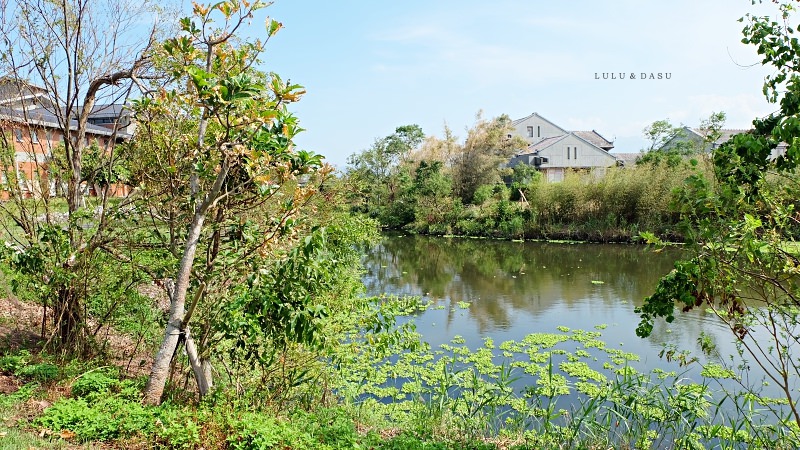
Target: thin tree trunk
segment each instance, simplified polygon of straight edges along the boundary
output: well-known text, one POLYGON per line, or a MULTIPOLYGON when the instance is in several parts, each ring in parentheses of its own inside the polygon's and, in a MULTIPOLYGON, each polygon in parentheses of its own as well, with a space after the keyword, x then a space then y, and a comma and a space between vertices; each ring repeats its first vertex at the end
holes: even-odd
POLYGON ((150 376, 146 385, 144 395, 144 403, 152 405, 156 405, 160 403, 169 373, 169 364, 174 353, 181 333, 184 327, 183 322, 185 311, 185 303, 193 262, 201 233, 205 217, 205 211, 198 210, 195 215, 188 234, 186 244, 173 290, 171 295, 170 314, 165 331, 165 335, 159 350, 155 356, 150 376))
POLYGON ((198 351, 193 338, 190 332, 190 328, 186 325, 185 330, 185 345, 189 361, 198 385, 198 390, 201 397, 205 396, 209 391, 211 386, 210 381, 207 377, 202 363, 198 355, 198 351))
POLYGON ((201 359, 202 367, 206 382, 209 390, 213 389, 213 369, 212 365, 210 361, 206 359, 201 359))
POLYGON ((179 337, 188 324, 184 323, 186 300, 194 259, 208 210, 218 197, 230 168, 228 161, 223 161, 214 183, 202 202, 197 206, 192 223, 189 228, 183 256, 181 260, 174 287, 170 296, 170 315, 166 328, 164 338, 158 352, 155 356, 151 373, 145 388, 144 399, 145 404, 155 405, 159 404, 165 387, 169 371, 169 364, 177 346, 179 337))

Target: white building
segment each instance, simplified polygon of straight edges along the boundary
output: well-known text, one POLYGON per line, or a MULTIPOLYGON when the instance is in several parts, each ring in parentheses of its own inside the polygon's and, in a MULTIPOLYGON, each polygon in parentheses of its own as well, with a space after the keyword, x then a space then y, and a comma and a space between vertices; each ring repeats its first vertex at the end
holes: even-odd
POLYGON ((533 165, 543 172, 548 181, 563 181, 565 173, 571 170, 591 170, 604 169, 618 164, 620 160, 608 152, 614 147, 613 143, 605 138, 596 131, 568 131, 536 113, 513 121, 516 134, 524 138, 529 143, 528 147, 519 151, 509 162, 509 166, 513 167, 519 164, 526 164, 533 165))

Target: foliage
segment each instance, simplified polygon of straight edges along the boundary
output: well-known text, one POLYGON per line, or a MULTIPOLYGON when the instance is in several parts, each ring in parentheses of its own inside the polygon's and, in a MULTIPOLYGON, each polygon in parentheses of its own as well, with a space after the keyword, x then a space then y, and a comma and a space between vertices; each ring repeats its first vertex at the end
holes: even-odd
POLYGON ((101 396, 108 393, 110 389, 119 383, 118 377, 113 373, 102 370, 98 370, 90 372, 84 373, 81 377, 72 384, 71 395, 79 398, 93 396, 101 396))
MULTIPOLYGON (((490 120, 480 120, 469 132, 467 140, 462 144, 446 130, 446 139, 430 137, 415 151, 396 163, 382 182, 373 177, 374 182, 360 186, 370 186, 371 194, 352 188, 365 179, 363 167, 370 158, 367 152, 350 157, 350 167, 344 177, 344 184, 350 191, 353 210, 377 218, 384 227, 430 234, 485 236, 508 238, 580 239, 605 242, 636 240, 640 230, 649 229, 671 240, 681 240, 677 223, 678 215, 671 207, 673 192, 690 174, 710 170, 707 158, 698 154, 694 160, 686 160, 683 154, 675 154, 675 161, 664 164, 661 158, 651 158, 631 168, 611 168, 601 177, 591 174, 569 173, 561 183, 548 183, 536 168, 523 164, 504 170, 504 154, 519 143, 508 139, 509 123, 502 117, 490 120), (466 177, 479 181, 468 189, 473 193, 465 198, 459 190, 466 177), (391 196, 385 190, 391 183, 394 187, 391 196)), ((719 130, 722 113, 712 116, 715 125, 708 127, 719 130)))
MULTIPOLYGON (((43 315, 42 333, 49 347, 64 353, 89 355, 98 351, 86 312, 86 299, 102 290, 102 286, 89 286, 84 280, 96 278, 101 266, 97 261, 103 247, 115 241, 121 204, 109 201, 111 184, 123 180, 125 171, 113 146, 118 136, 116 129, 101 133, 88 132, 88 116, 97 102, 125 102, 133 86, 132 80, 147 70, 148 60, 145 54, 155 32, 141 34, 141 27, 128 26, 152 12, 150 1, 132 2, 97 1, 89 3, 70 0, 32 0, 24 3, 16 2, 4 8, 4 17, 14 18, 1 23, 0 60, 5 82, 23 92, 33 91, 35 99, 13 106, 23 118, 31 117, 35 108, 45 108, 53 115, 55 126, 40 126, 32 121, 5 123, 4 128, 23 127, 29 135, 18 143, 5 134, 0 139, 0 163, 4 169, 2 188, 9 200, 1 203, 3 229, 9 244, 0 255, 18 275, 14 291, 33 290, 51 315, 49 328, 43 315), (26 153, 31 165, 17 164, 16 151, 26 153), (87 198, 89 188, 95 188, 94 198, 87 198), (102 141, 89 144, 91 138, 102 141), (52 193, 62 201, 51 199, 52 193)), ((103 317, 93 317, 95 323, 102 322, 103 317)))
POLYGON ((499 183, 505 171, 497 170, 508 162, 515 151, 526 147, 527 143, 519 136, 507 137, 513 133, 513 126, 509 117, 504 114, 491 120, 485 120, 479 114, 476 123, 468 132, 465 142, 452 156, 453 184, 453 194, 465 203, 470 203, 473 199, 476 189, 482 185, 499 183))
POLYGON ((676 167, 684 163, 688 157, 695 157, 709 153, 716 147, 717 141, 721 136, 721 130, 724 125, 726 116, 724 112, 714 112, 707 118, 701 121, 698 128, 690 132, 685 127, 675 127, 667 120, 658 120, 643 130, 645 136, 651 143, 650 147, 644 150, 642 155, 637 160, 637 164, 649 164, 653 165, 664 164, 670 167, 676 167))
MULTIPOLYGON (((240 359, 235 363, 252 367, 259 366, 269 372, 278 354, 283 360, 292 343, 296 343, 315 351, 326 349, 337 336, 331 333, 330 325, 344 319, 351 311, 343 307, 346 303, 359 302, 355 299, 358 270, 359 247, 374 237, 374 222, 356 217, 341 217, 326 228, 318 228, 305 238, 301 244, 290 251, 283 260, 269 268, 255 269, 245 284, 233 291, 233 299, 222 307, 222 319, 214 325, 232 345, 231 355, 240 359)), ((308 371, 310 367, 299 367, 300 371, 308 371)), ((267 385, 257 389, 268 389, 267 385)))
MULTIPOLYGON (((147 403, 159 403, 177 345, 184 344, 201 396, 211 390, 214 359, 227 356, 229 348, 218 322, 232 304, 249 308, 248 315, 264 306, 268 311, 257 324, 272 337, 282 333, 295 341, 308 342, 311 336, 310 321, 321 318, 319 304, 310 304, 300 286, 313 287, 298 263, 301 253, 310 262, 306 236, 316 243, 323 232, 314 235, 315 226, 323 224, 329 211, 318 212, 332 197, 316 199, 331 170, 319 155, 295 148, 292 140, 302 129, 286 105, 299 99, 305 91, 301 86, 256 69, 265 42, 237 35, 255 11, 270 5, 264 2, 227 1, 208 6, 194 5, 192 16, 182 19, 180 32, 154 48, 152 57, 159 71, 170 74, 168 82, 155 85, 148 95, 134 103, 133 111, 140 124, 135 138, 126 149, 138 195, 139 222, 148 226, 149 235, 136 236, 131 245, 157 250, 166 261, 162 273, 151 271, 153 278, 162 281, 170 301, 170 314, 145 393, 147 403), (293 282, 278 299, 255 287, 272 283, 248 278, 251 274, 274 273, 284 270, 276 279, 293 282), (249 284, 253 292, 232 288, 249 284)), ((273 38, 282 25, 271 18, 267 23, 267 39, 273 38)), ((270 345, 258 335, 251 336, 260 345, 270 345)), ((403 144, 399 141, 388 144, 393 147, 403 144)))
MULTIPOLYGON (((773 66, 776 72, 767 78, 763 89, 769 101, 780 102, 780 110, 765 118, 753 120, 754 130, 737 135, 713 152, 713 172, 690 177, 676 200, 688 246, 687 258, 676 263, 675 269, 661 280, 654 292, 637 311, 642 314, 637 334, 647 337, 657 317, 673 321, 676 303, 683 311, 702 306, 708 307, 722 319, 738 342, 739 353, 750 358, 767 372, 767 378, 784 392, 791 412, 791 419, 784 417, 780 411, 773 411, 780 420, 790 420, 800 427, 800 415, 796 407, 797 370, 800 364, 794 351, 799 316, 798 255, 786 246, 797 239, 799 185, 797 175, 800 128, 797 116, 800 111, 800 76, 796 71, 800 53, 796 44, 795 30, 787 25, 795 7, 791 4, 779 5, 784 24, 767 17, 747 16, 743 42, 755 45, 763 58, 763 64, 773 66), (786 143, 785 154, 777 155, 780 142, 786 143)), ((745 388, 758 394, 758 387, 745 384, 745 388)))
POLYGON ((408 166, 410 153, 420 145, 424 138, 424 133, 418 125, 405 125, 396 128, 395 133, 375 141, 370 148, 349 157, 345 175, 350 185, 351 200, 356 211, 363 212, 374 218, 378 218, 389 226, 399 226, 409 222, 413 217, 413 204, 409 203, 408 191, 413 173, 408 166))
MULTIPOLYGON (((339 390, 352 400, 351 408, 357 420, 377 421, 385 426, 414 431, 414 435, 400 437, 397 441, 418 445, 419 436, 432 438, 434 442, 454 442, 453 447, 469 446, 496 436, 523 436, 521 448, 658 448, 674 445, 678 448, 735 448, 739 446, 764 446, 772 448, 789 448, 797 444, 796 436, 770 424, 767 411, 758 411, 753 398, 746 395, 736 397, 712 389, 710 378, 695 384, 682 374, 659 372, 643 373, 633 368, 638 356, 607 345, 598 331, 571 330, 559 326, 559 333, 535 333, 517 341, 508 341, 497 344, 487 338, 481 348, 469 349, 458 336, 438 349, 390 350, 391 360, 383 352, 365 351, 349 360, 342 368, 346 376, 339 390)), ((721 372, 713 376, 728 377, 721 372)))

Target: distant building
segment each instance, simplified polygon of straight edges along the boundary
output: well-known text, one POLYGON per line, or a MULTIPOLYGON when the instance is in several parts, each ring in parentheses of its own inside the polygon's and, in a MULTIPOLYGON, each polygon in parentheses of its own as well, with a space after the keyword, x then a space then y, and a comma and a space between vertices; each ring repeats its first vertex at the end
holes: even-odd
MULTIPOLYGON (((678 130, 676 134, 662 145, 658 150, 665 151, 682 148, 688 150, 699 153, 711 153, 712 151, 728 141, 735 135, 749 132, 751 130, 743 129, 722 129, 718 130, 719 134, 715 139, 711 140, 710 131, 706 129, 696 128, 686 126, 678 130)), ((770 158, 773 159, 786 153, 787 144, 781 143, 770 153, 770 158)))
MULTIPOLYGON (((57 180, 52 174, 50 167, 54 158, 53 152, 64 140, 63 127, 48 100, 44 89, 27 83, 6 79, 0 79, 0 129, 6 136, 5 141, 13 147, 13 161, 10 166, 0 168, 0 175, 4 185, 12 174, 19 184, 24 196, 52 196, 56 195, 63 180, 57 180)), ((128 117, 120 105, 96 106, 86 127, 86 145, 96 143, 101 150, 129 138, 130 134, 126 132, 132 125, 129 120, 123 129, 115 131, 113 122, 108 122, 110 110, 117 114, 117 120, 128 117), (94 125, 94 120, 104 121, 94 125)), ((129 187, 115 184, 110 190, 111 194, 117 196, 127 195, 129 187)), ((77 121, 72 118, 66 126, 71 131, 77 130, 77 121)), ((9 192, 0 190, 0 199, 8 198, 9 192)))
POLYGON ((509 166, 513 167, 519 164, 526 164, 534 166, 542 172, 548 181, 562 181, 566 173, 571 170, 602 170, 619 164, 618 157, 608 152, 614 147, 613 143, 594 130, 590 131, 568 131, 536 113, 512 122, 516 134, 522 137, 529 143, 528 147, 519 151, 509 162, 509 166))

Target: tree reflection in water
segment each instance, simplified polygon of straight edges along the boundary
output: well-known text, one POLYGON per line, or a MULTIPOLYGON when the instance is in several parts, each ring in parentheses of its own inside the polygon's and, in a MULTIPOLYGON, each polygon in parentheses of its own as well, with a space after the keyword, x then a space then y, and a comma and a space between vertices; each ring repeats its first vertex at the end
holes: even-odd
MULTIPOLYGON (((655 253, 638 245, 548 243, 544 242, 515 242, 478 239, 417 236, 386 236, 383 241, 368 252, 364 260, 367 272, 363 279, 369 294, 417 295, 445 308, 437 314, 430 310, 416 319, 423 336, 433 345, 448 341, 456 333, 475 343, 486 337, 497 339, 519 339, 531 331, 553 332, 558 325, 589 330, 604 323, 614 326, 603 332, 607 339, 632 346, 627 350, 641 353, 644 359, 655 359, 666 341, 692 351, 699 350, 696 341, 702 331, 712 336, 724 333, 716 318, 702 311, 682 316, 673 324, 660 323, 647 341, 635 337, 634 329, 639 317, 632 311, 655 287, 660 277, 670 271, 679 254, 677 250, 655 253)), ((723 346, 727 340, 720 335, 723 346)))

